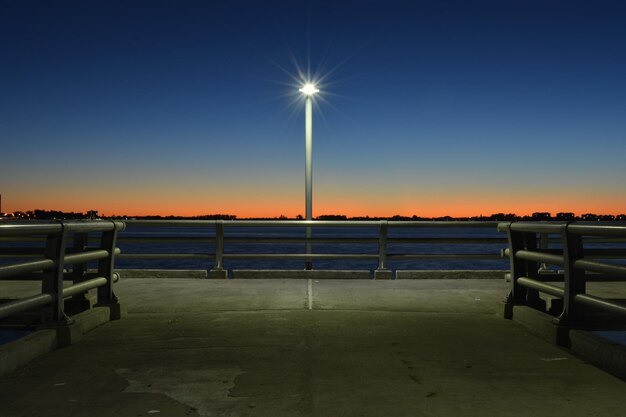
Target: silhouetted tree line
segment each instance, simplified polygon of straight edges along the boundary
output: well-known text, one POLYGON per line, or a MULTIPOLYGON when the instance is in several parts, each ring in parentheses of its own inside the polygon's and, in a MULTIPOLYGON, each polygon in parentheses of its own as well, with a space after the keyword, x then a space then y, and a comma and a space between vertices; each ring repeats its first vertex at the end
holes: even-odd
POLYGON ((612 215, 586 213, 578 216, 572 212, 560 212, 553 216, 550 212, 536 212, 529 215, 520 216, 513 213, 497 213, 486 216, 457 217, 447 216, 433 217, 407 216, 395 215, 391 217, 372 217, 368 216, 350 217, 343 215, 322 215, 317 217, 317 219, 324 220, 380 220, 403 221, 452 221, 456 220, 475 221, 514 221, 518 220, 535 221, 572 221, 576 220, 593 221, 626 221, 626 214, 612 215))
POLYGON ((87 213, 75 212, 67 212, 52 210, 49 211, 45 210, 35 209, 37 210, 21 211, 17 211, 12 213, 8 213, 9 217, 12 217, 20 219, 46 219, 50 220, 55 219, 81 219, 90 218, 87 213))
POLYGON ((155 215, 141 216, 128 216, 124 215, 118 216, 119 215, 106 217, 106 218, 119 219, 128 219, 157 220, 234 220, 238 217, 236 215, 222 214, 209 214, 211 215, 188 216, 176 216, 172 215, 166 216, 155 215))

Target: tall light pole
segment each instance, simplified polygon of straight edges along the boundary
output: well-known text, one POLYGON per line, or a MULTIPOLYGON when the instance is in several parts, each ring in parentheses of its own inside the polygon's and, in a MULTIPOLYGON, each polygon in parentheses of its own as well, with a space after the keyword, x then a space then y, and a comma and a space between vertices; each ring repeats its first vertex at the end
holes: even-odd
MULTIPOLYGON (((305 182, 305 216, 306 220, 312 220, 312 96, 320 90, 312 83, 306 83, 299 91, 305 95, 305 182)), ((307 244, 306 242, 306 253, 311 254, 311 244, 309 240, 311 237, 311 228, 307 226, 306 231, 307 244)), ((308 270, 312 269, 312 261, 308 258, 304 267, 308 270)))

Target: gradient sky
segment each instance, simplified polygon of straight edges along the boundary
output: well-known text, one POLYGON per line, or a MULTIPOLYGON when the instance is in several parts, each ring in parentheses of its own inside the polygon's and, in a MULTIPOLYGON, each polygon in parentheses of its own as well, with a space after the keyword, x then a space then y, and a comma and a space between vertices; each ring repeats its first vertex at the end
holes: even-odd
POLYGON ((321 92, 314 102, 314 214, 453 216, 469 216, 501 212, 525 214, 535 211, 620 214, 626 211, 626 2, 618 1, 307 1, 0 1, 0 189, 3 211, 42 209, 136 215, 155 214, 194 215, 228 213, 242 217, 304 214, 304 103, 298 89, 303 78, 317 79, 321 92))

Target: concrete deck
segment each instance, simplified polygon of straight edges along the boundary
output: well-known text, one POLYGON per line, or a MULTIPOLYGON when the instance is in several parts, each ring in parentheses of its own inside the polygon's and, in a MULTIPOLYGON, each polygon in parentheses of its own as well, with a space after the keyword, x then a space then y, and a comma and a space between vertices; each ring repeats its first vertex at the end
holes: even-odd
POLYGON ((351 416, 499 416, 623 416, 626 409, 626 383, 529 333, 524 327, 495 315, 496 302, 504 297, 508 284, 494 280, 418 280, 400 281, 335 280, 260 280, 126 279, 117 284, 116 291, 129 310, 127 318, 105 324, 86 334, 82 341, 39 357, 27 366, 0 377, 0 416, 108 416, 123 417, 154 416, 311 416, 328 417, 351 416))

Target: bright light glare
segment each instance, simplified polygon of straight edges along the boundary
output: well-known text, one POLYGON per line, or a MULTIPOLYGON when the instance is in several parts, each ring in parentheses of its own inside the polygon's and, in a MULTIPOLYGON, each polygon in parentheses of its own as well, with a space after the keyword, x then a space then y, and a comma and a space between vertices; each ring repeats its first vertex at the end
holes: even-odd
POLYGON ((314 84, 310 83, 307 83, 303 85, 303 86, 299 91, 306 95, 311 96, 316 93, 320 91, 314 84))

